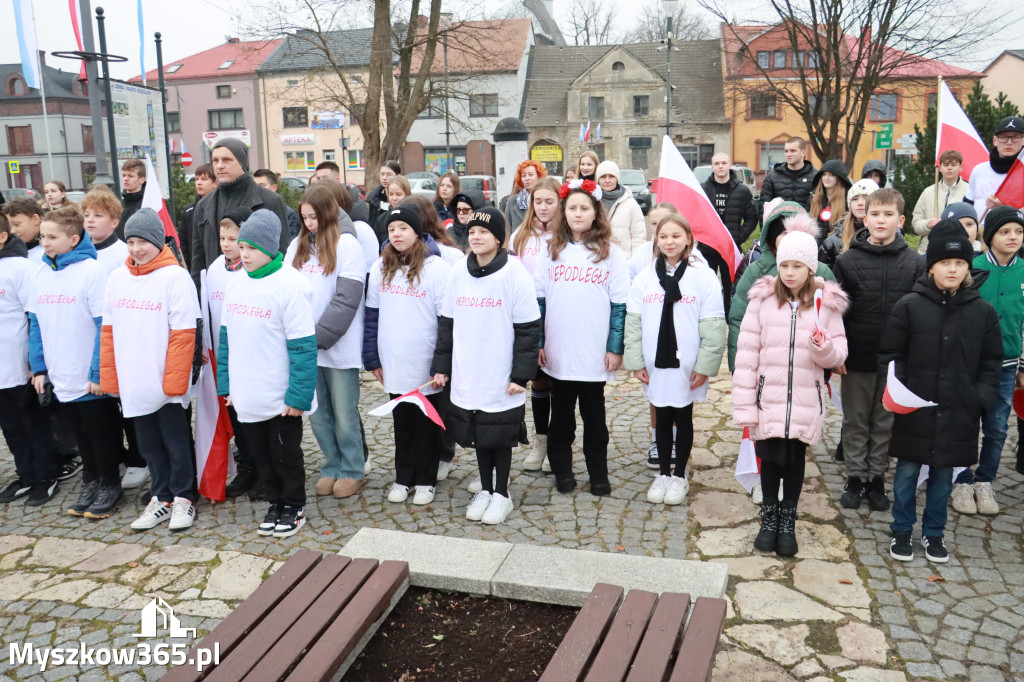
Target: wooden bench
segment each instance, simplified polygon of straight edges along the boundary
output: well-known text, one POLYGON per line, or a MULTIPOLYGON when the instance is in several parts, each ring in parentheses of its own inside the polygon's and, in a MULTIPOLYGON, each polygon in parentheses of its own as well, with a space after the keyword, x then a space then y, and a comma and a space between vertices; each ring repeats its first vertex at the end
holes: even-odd
POLYGON ((163 679, 170 682, 208 682, 249 680, 267 682, 285 679, 306 682, 321 680, 339 680, 408 587, 409 568, 407 562, 354 559, 300 549, 187 654, 187 660, 196 660, 198 650, 219 647, 220 663, 198 672, 196 664, 173 667, 163 679))
POLYGON ((540 678, 541 682, 708 682, 712 671, 716 649, 726 615, 726 603, 723 599, 697 598, 687 623, 687 614, 690 609, 690 595, 671 593, 658 594, 632 589, 623 601, 623 588, 599 582, 593 589, 540 678))

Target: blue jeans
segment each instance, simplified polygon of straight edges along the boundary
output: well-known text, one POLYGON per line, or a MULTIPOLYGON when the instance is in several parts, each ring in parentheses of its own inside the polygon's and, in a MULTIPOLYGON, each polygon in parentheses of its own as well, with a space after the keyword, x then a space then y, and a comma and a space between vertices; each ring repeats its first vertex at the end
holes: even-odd
POLYGON ((1012 407, 1012 402, 1016 373, 1016 366, 1002 368, 1000 373, 999 400, 995 405, 982 413, 982 441, 977 469, 973 472, 969 466, 958 477, 955 483, 992 482, 996 476, 1008 428, 1008 420, 1012 407))
MULTIPOLYGON (((892 509, 893 521, 890 526, 892 533, 912 531, 917 519, 916 510, 916 491, 921 465, 900 458, 895 467, 893 487, 894 497, 892 509)), ((947 516, 947 505, 952 489, 952 467, 941 468, 931 467, 927 481, 926 499, 922 522, 922 535, 926 537, 943 537, 947 516)))
POLYGON ((317 366, 316 394, 319 408, 309 418, 313 433, 326 459, 321 469, 321 476, 331 478, 362 479, 364 475, 363 437, 360 423, 359 398, 359 369, 336 369, 317 366))

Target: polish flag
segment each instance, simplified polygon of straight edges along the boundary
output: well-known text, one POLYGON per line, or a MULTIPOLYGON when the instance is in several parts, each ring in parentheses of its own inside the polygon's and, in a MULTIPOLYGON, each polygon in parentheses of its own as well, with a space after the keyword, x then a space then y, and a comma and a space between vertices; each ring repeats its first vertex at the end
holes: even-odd
POLYGON ((203 351, 208 360, 201 373, 198 385, 195 422, 195 445, 198 488, 201 495, 215 501, 225 501, 226 482, 229 470, 234 468, 234 462, 230 455, 229 442, 234 434, 224 399, 217 395, 217 359, 212 337, 207 291, 207 273, 204 269, 201 273, 203 336, 203 351))
MULTIPOLYGON (((919 472, 919 477, 916 486, 918 489, 929 477, 930 473, 930 469, 929 465, 922 465, 919 472)), ((965 467, 953 467, 952 478, 954 484, 961 472, 962 472, 967 468, 965 467)))
POLYGON ((961 175, 965 180, 969 180, 972 171, 977 165, 989 162, 989 150, 960 106, 944 80, 940 85, 938 107, 939 117, 936 144, 936 158, 935 165, 939 166, 939 159, 942 153, 953 150, 960 152, 964 158, 961 175))
POLYGON ((584 142, 590 142, 591 123, 589 119, 584 130, 584 142))
POLYGON ((1023 149, 1013 163, 994 195, 1005 205, 1020 209, 1024 206, 1024 151, 1023 149))
POLYGON ((744 427, 742 434, 742 439, 736 465, 735 477, 740 484, 750 493, 760 480, 760 459, 756 457, 754 444, 751 439, 749 427, 744 427))
POLYGON ((442 419, 434 407, 429 401, 419 390, 429 384, 424 385, 394 399, 368 412, 369 415, 381 417, 390 413, 401 403, 409 403, 416 406, 432 421, 443 429, 446 429, 442 419))
MULTIPOLYGON (((80 6, 78 0, 68 0, 71 20, 79 52, 84 51, 82 33, 81 29, 82 25, 80 10, 80 6)), ((79 80, 87 80, 86 65, 85 60, 82 60, 79 75, 79 80)))
POLYGON ((695 239, 714 248, 723 257, 729 268, 730 278, 734 280, 736 268, 742 260, 742 254, 690 168, 669 137, 664 135, 663 140, 659 173, 653 187, 659 202, 670 202, 688 219, 695 239))
POLYGON ((908 414, 924 407, 934 407, 938 404, 919 397, 907 388, 898 378, 895 373, 895 361, 889 361, 887 380, 882 399, 883 405, 888 411, 898 414, 908 414))
POLYGON ((579 138, 579 142, 584 142, 586 131, 585 127, 583 123, 581 123, 580 128, 579 138))
POLYGON ((814 295, 814 305, 813 307, 815 315, 815 328, 819 333, 823 332, 823 328, 821 327, 820 312, 823 300, 823 291, 820 289, 816 289, 814 295))
POLYGON ((843 413, 843 407, 840 392, 835 386, 835 375, 833 374, 826 383, 826 387, 831 401, 838 411, 838 412, 843 413))
POLYGON ((180 250, 180 243, 177 232, 160 191, 159 185, 151 158, 146 156, 145 160, 146 166, 146 177, 151 180, 146 183, 141 207, 153 209, 160 217, 165 229, 165 237, 172 238, 180 250))

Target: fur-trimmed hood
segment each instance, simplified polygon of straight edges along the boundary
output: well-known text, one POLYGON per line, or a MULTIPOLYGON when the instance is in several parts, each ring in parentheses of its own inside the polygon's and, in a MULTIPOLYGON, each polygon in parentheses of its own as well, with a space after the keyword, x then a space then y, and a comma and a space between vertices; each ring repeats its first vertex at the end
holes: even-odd
MULTIPOLYGON (((833 281, 827 281, 820 277, 815 277, 815 281, 822 290, 822 305, 835 311, 840 315, 845 313, 849 305, 848 297, 839 284, 833 281)), ((760 299, 766 299, 775 295, 775 284, 777 277, 769 275, 757 280, 751 287, 748 293, 748 300, 752 301, 760 299)))

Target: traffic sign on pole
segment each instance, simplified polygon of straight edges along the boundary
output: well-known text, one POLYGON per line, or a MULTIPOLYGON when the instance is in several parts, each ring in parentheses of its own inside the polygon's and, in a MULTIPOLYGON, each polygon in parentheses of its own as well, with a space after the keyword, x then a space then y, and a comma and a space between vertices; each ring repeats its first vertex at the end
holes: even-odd
POLYGON ((181 155, 181 162, 182 166, 186 168, 191 166, 193 162, 192 154, 186 152, 181 155))
POLYGON ((20 173, 20 162, 11 160, 13 161, 8 161, 8 169, 9 173, 13 175, 20 173))
POLYGON ((891 149, 893 141, 893 123, 888 123, 886 124, 881 124, 878 129, 875 140, 875 148, 880 150, 885 149, 891 149))

